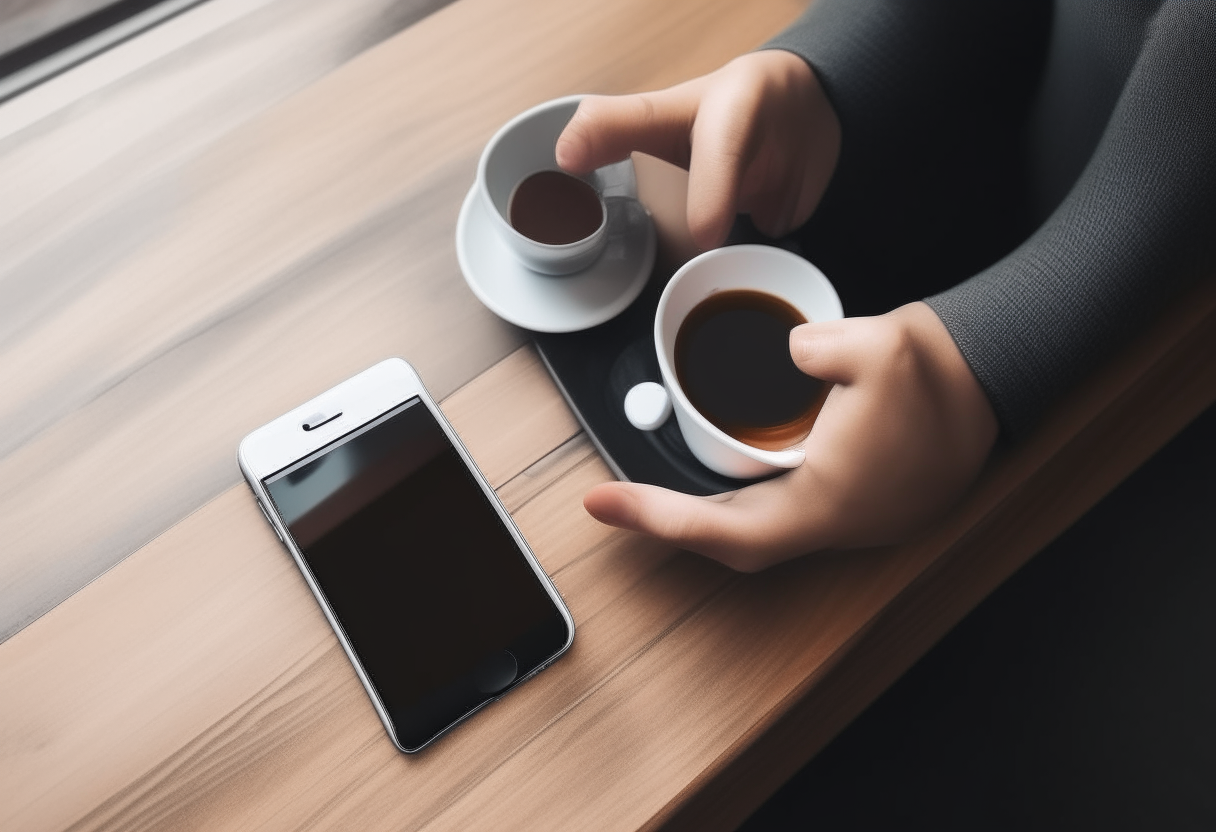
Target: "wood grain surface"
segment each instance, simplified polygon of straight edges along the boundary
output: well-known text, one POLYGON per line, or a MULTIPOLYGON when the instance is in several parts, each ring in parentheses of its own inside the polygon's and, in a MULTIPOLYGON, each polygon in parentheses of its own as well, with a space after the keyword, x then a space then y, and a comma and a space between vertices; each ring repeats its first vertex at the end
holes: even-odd
MULTIPOLYGON (((407 356, 441 397, 522 344, 522 334, 480 306, 459 276, 453 245, 455 219, 482 145, 506 118, 539 101, 577 91, 617 92, 665 85, 705 71, 760 42, 798 14, 798 2, 589 3, 475 0, 448 6, 259 116, 249 116, 284 86, 272 75, 260 97, 240 87, 241 73, 261 65, 254 33, 240 27, 227 50, 199 68, 170 55, 167 66, 100 103, 83 123, 33 124, 5 142, 34 131, 36 139, 0 158, 0 176, 15 199, 0 200, 0 374, 7 394, 0 403, 0 635, 8 636, 238 479, 232 450, 245 432, 389 354, 407 356), (198 149, 183 141, 235 86, 240 118, 224 111, 228 131, 198 149), (170 119, 165 108, 199 89, 201 110, 170 119)), ((334 3, 315 3, 282 16, 289 27, 333 28, 334 3)))
MULTIPOLYGON (((226 286, 180 280, 190 266, 207 267, 195 252, 199 219, 186 208, 196 193, 190 170, 223 147, 224 136, 437 5, 436 0, 356 0, 336 6, 328 0, 214 0, 0 108, 0 374, 8 394, 0 401, 0 562, 0 639, 5 638, 235 480, 229 450, 242 434, 241 402, 253 402, 239 378, 227 378, 222 353, 241 364, 260 349, 255 332, 274 337, 264 323, 315 305, 319 280, 359 282, 348 303, 379 291, 377 306, 386 315, 438 293, 451 273, 430 267, 446 250, 416 255, 422 229, 402 207, 324 243, 319 254, 301 250, 299 260, 280 273, 226 286), (155 246, 163 252, 159 271, 140 264, 155 246), (69 524, 58 520, 68 506, 78 518, 69 524), (384 292, 395 292, 394 306, 385 306, 384 292)), ((433 383, 445 393, 519 343, 501 326, 466 351, 453 347, 450 363, 434 362, 433 383)), ((408 339, 382 346, 384 355, 416 345, 408 339)), ((388 337, 398 326, 390 319, 380 332, 388 337)))
POLYGON ((924 541, 906 547, 813 557, 758 576, 740 576, 694 556, 597 525, 580 508, 581 493, 610 474, 581 434, 530 348, 521 349, 446 400, 444 406, 571 606, 580 631, 567 657, 418 757, 395 752, 309 592, 243 486, 232 487, 0 648, 4 826, 14 828, 324 827, 335 828, 730 828, 791 769, 812 753, 985 594, 1216 396, 1216 371, 1207 357, 1216 345, 1216 283, 1210 282, 1063 408, 1023 451, 997 460, 974 495, 924 541))
POLYGON ((693 555, 594 523, 580 506, 586 488, 611 477, 520 334, 481 309, 459 278, 451 243, 456 212, 481 144, 506 117, 541 99, 581 90, 613 92, 661 86, 709 69, 778 30, 801 9, 798 2, 458 0, 221 138, 150 184, 147 234, 3 335, 0 374, 8 387, 0 422, 17 436, 0 453, 0 600, 20 599, 30 584, 71 595, 0 645, 0 829, 730 829, 997 584, 1084 511, 1216 397, 1216 279, 1203 282, 1059 408, 1027 444, 994 459, 975 492, 923 540, 903 547, 810 557, 757 576, 741 576, 693 555), (571 651, 557 663, 417 756, 396 753, 300 575, 239 480, 232 454, 242 433, 390 353, 415 362, 570 605, 579 630, 571 651))

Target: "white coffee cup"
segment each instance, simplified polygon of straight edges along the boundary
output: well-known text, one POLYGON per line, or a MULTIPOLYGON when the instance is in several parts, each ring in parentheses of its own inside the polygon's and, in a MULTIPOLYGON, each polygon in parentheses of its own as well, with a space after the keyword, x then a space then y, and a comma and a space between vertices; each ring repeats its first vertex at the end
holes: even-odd
POLYGON ((555 142, 574 114, 583 96, 573 95, 545 102, 518 115, 501 127, 485 147, 478 164, 477 187, 497 231, 518 259, 528 268, 544 274, 557 275, 570 274, 587 268, 599 257, 608 240, 609 200, 620 198, 637 199, 636 179, 630 159, 600 168, 580 178, 595 189, 600 198, 603 218, 598 228, 589 236, 569 244, 557 245, 538 242, 519 232, 510 223, 510 203, 515 187, 529 176, 542 171, 561 171, 555 159, 555 142))
MULTIPOLYGON (((699 461, 718 474, 741 479, 755 478, 801 465, 806 455, 801 445, 777 451, 759 449, 732 437, 706 419, 694 408, 680 387, 675 371, 675 340, 681 324, 690 311, 710 295, 723 290, 754 290, 770 294, 788 302, 812 323, 844 317, 837 293, 822 272, 803 258, 782 249, 759 245, 738 245, 708 251, 687 262, 671 279, 659 300, 654 327, 654 340, 663 383, 682 434, 690 450, 699 461)), ((634 422, 644 429, 658 428, 655 417, 634 422)), ((655 408, 654 387, 644 389, 650 396, 646 403, 655 408)), ((635 399, 647 399, 645 394, 635 395, 635 399)))

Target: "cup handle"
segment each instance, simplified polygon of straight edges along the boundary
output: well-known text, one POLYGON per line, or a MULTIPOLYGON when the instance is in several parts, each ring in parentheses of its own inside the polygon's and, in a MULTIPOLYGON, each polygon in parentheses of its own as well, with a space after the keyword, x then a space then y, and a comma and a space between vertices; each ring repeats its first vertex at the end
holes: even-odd
POLYGON ((635 169, 631 158, 626 158, 620 162, 609 164, 595 170, 589 176, 591 183, 603 198, 621 197, 637 200, 638 192, 635 169))
POLYGON ((627 420, 636 428, 645 431, 653 431, 662 426, 670 416, 672 409, 670 397, 664 386, 655 382, 648 381, 637 384, 629 390, 624 399, 624 409, 627 420))

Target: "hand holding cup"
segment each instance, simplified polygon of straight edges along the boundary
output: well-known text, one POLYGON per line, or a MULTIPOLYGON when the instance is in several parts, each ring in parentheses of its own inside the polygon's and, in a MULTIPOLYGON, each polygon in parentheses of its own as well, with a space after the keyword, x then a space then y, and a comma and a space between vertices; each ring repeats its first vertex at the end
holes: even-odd
MULTIPOLYGON (((905 539, 948 510, 975 480, 995 441, 998 423, 982 389, 941 321, 925 303, 913 303, 882 316, 807 323, 790 334, 791 356, 801 371, 834 384, 803 447, 805 462, 781 476, 717 497, 701 498, 636 483, 607 483, 593 488, 583 499, 587 511, 602 522, 645 533, 719 560, 736 569, 752 572, 807 552, 890 543, 905 539)), ((840 151, 840 124, 813 72, 799 56, 775 50, 744 55, 716 72, 663 91, 615 98, 588 97, 557 142, 557 161, 575 174, 641 151, 689 169, 688 222, 695 241, 706 250, 722 243, 737 213, 750 213, 758 229, 776 237, 807 221, 828 186, 840 151)))
POLYGON ((642 151, 689 170, 687 217, 691 234, 703 251, 721 245, 737 213, 750 213, 758 230, 775 237, 798 227, 810 217, 827 187, 838 159, 841 137, 839 122, 813 72, 801 57, 782 50, 767 50, 743 55, 713 73, 661 91, 617 97, 587 96, 560 136, 556 150, 557 161, 565 170, 578 174, 627 158, 632 151, 642 151))
POLYGON ((607 483, 594 487, 583 499, 587 511, 602 522, 647 534, 713 558, 741 571, 755 571, 814 550, 881 545, 907 539, 951 507, 978 475, 995 441, 998 426, 987 398, 941 321, 927 305, 917 302, 878 317, 846 319, 801 325, 790 334, 791 353, 800 370, 834 384, 804 446, 805 462, 782 476, 715 497, 701 498, 636 483, 607 483))

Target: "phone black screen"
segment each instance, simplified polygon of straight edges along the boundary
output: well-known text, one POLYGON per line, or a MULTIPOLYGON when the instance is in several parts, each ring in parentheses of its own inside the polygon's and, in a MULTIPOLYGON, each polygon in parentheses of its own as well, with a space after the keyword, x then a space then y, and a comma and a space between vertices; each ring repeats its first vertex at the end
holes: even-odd
POLYGON ((399 744, 408 750, 418 749, 438 733, 553 657, 569 640, 567 624, 488 498, 426 406, 416 398, 263 482, 393 723, 399 744))

